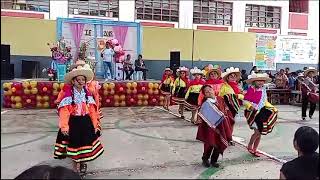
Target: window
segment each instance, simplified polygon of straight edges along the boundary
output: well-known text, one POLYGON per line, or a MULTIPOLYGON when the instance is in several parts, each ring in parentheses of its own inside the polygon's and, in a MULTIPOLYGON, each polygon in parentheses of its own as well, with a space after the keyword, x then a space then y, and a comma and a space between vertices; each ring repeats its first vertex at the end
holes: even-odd
POLYGON ((1 9, 8 9, 19 10, 30 11, 45 12, 49 12, 49 0, 1 0, 1 9))
POLYGON ((136 19, 145 20, 168 21, 173 22, 178 22, 179 20, 179 0, 136 0, 135 3, 136 15, 136 19))
POLYGON ((68 1, 69 7, 68 6, 69 12, 69 14, 82 15, 99 16, 115 18, 118 18, 119 14, 119 5, 118 0, 70 0, 68 1))
POLYGON ((307 0, 289 0, 289 12, 304 13, 308 13, 309 3, 309 1, 307 0))
POLYGON ((250 27, 267 28, 280 29, 280 22, 281 8, 279 7, 267 6, 253 5, 247 4, 246 6, 245 21, 245 25, 246 27, 250 27))
POLYGON ((193 14, 194 18, 193 19, 193 23, 198 24, 205 24, 220 25, 231 26, 232 24, 232 4, 233 3, 210 0, 194 0, 194 7, 193 14))

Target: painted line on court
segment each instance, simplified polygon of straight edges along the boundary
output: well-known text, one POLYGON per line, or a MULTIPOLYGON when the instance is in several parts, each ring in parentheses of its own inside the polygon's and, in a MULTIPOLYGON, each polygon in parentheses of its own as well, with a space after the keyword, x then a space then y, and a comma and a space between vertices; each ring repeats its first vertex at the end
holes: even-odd
POLYGON ((1 111, 1 115, 2 114, 9 112, 9 110, 3 110, 5 111, 1 111))

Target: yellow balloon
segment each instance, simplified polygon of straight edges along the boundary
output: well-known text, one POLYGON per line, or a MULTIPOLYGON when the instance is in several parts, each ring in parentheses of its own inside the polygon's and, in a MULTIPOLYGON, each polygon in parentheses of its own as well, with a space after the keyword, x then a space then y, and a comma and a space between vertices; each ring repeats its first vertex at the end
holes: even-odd
POLYGON ((10 100, 11 98, 11 102, 14 102, 15 98, 15 96, 11 96, 10 100))
POLYGON ((149 96, 148 94, 145 94, 143 98, 146 100, 150 97, 149 96))
POLYGON ((17 102, 21 102, 21 97, 19 96, 15 96, 14 101, 17 102))
POLYGON ((144 102, 143 100, 143 105, 146 106, 148 105, 148 101, 146 99, 144 102))
POLYGON ((124 100, 125 99, 125 95, 121 95, 120 98, 120 100, 124 100))
POLYGON ((53 83, 53 89, 58 89, 60 87, 58 83, 53 83))
POLYGON ((56 90, 54 90, 53 93, 54 96, 56 96, 60 93, 56 90))
POLYGON ((148 94, 152 95, 153 94, 153 90, 151 89, 149 89, 148 92, 148 94))
POLYGON ((158 89, 159 88, 159 84, 158 83, 154 83, 153 88, 158 89))
POLYGON ((31 81, 30 82, 31 87, 35 88, 37 85, 37 81, 33 81, 35 80, 31 81))
POLYGON ((157 89, 156 89, 152 92, 156 95, 159 94, 159 90, 157 89))
POLYGON ((108 89, 108 83, 104 83, 103 86, 103 87, 105 90, 108 89))
POLYGON ((129 89, 128 88, 126 92, 128 93, 126 94, 131 94, 133 92, 129 89))
POLYGON ((136 82, 132 82, 132 87, 135 88, 137 87, 137 83, 136 82))
POLYGON ((116 93, 115 92, 112 88, 112 90, 110 90, 110 94, 112 95, 116 93))
POLYGON ((143 95, 142 94, 138 94, 138 96, 137 96, 140 101, 143 97, 143 95))
POLYGON ((108 90, 104 90, 103 93, 105 96, 109 94, 109 91, 108 90))
POLYGON ((42 108, 42 104, 39 102, 37 102, 36 107, 38 108, 42 108))
POLYGON ((138 100, 137 104, 140 106, 143 104, 142 100, 138 100))
POLYGON ((49 106, 49 102, 44 102, 43 106, 44 108, 48 108, 49 106))
POLYGON ((42 100, 42 96, 38 95, 37 94, 36 99, 37 101, 41 101, 42 100))
POLYGON ((47 96, 43 96, 43 100, 46 101, 50 100, 49 99, 49 97, 47 96))
POLYGON ((126 85, 127 88, 130 88, 132 85, 129 81, 126 85))
POLYGON ((114 89, 115 85, 114 83, 110 83, 109 85, 110 89, 114 89))
POLYGON ((119 106, 119 102, 116 101, 114 104, 114 106, 118 107, 119 106))
POLYGON ((4 95, 8 96, 12 95, 12 91, 10 90, 6 91, 4 91, 4 95))
POLYGON ((37 87, 36 89, 35 87, 31 89, 31 93, 33 94, 37 94, 38 92, 37 87))
POLYGON ((16 88, 14 86, 11 90, 12 92, 16 92, 16 88))
POLYGON ((29 89, 24 89, 24 94, 30 94, 31 93, 29 89))
POLYGON ((120 106, 124 107, 125 106, 126 106, 125 100, 124 102, 123 100, 120 104, 120 106))
POLYGON ((28 81, 24 81, 23 83, 22 81, 22 85, 25 89, 26 88, 30 85, 28 81))
POLYGON ((22 108, 22 103, 18 102, 20 103, 16 103, 15 107, 18 109, 22 108))
POLYGON ((154 88, 153 87, 153 83, 149 82, 151 83, 148 83, 149 90, 150 89, 154 88))
POLYGON ((163 101, 164 100, 164 96, 160 96, 160 100, 163 101))
POLYGON ((60 83, 60 89, 63 89, 64 85, 64 83, 60 83))
POLYGON ((115 95, 114 98, 115 101, 118 101, 120 97, 118 96, 120 95, 115 95))

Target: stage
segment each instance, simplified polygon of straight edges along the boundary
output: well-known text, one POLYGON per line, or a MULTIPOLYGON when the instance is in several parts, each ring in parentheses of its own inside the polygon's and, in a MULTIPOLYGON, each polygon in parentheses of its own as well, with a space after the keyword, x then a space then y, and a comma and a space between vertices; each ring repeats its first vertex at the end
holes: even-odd
MULTIPOLYGON (((50 81, 47 79, 40 78, 38 79, 24 79, 2 80, 2 90, 3 94, 2 107, 19 109, 22 108, 56 108, 57 105, 53 102, 57 99, 58 94, 64 86, 64 82, 50 81)), ((160 95, 159 86, 160 81, 153 80, 141 81, 132 81, 128 80, 120 81, 105 81, 98 78, 101 88, 99 92, 101 97, 101 103, 102 107, 111 107, 142 106, 159 106, 163 104, 164 96, 160 95)))

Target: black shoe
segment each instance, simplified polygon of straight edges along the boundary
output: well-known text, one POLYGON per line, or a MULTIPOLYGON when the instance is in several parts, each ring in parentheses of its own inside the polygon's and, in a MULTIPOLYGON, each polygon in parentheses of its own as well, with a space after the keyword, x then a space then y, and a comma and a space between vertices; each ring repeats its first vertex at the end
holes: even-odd
POLYGON ((234 141, 230 141, 229 144, 231 146, 235 146, 235 145, 234 141))
POLYGON ((203 166, 207 167, 211 167, 210 166, 209 160, 206 160, 202 159, 202 162, 203 166))
POLYGON ((302 117, 302 120, 305 121, 306 121, 306 117, 302 117))
POLYGON ((211 162, 211 166, 217 168, 219 168, 221 166, 216 162, 212 163, 211 162))
POLYGON ((309 115, 309 118, 312 119, 312 115, 309 115))
POLYGON ((182 119, 186 118, 182 115, 181 118, 182 119))

